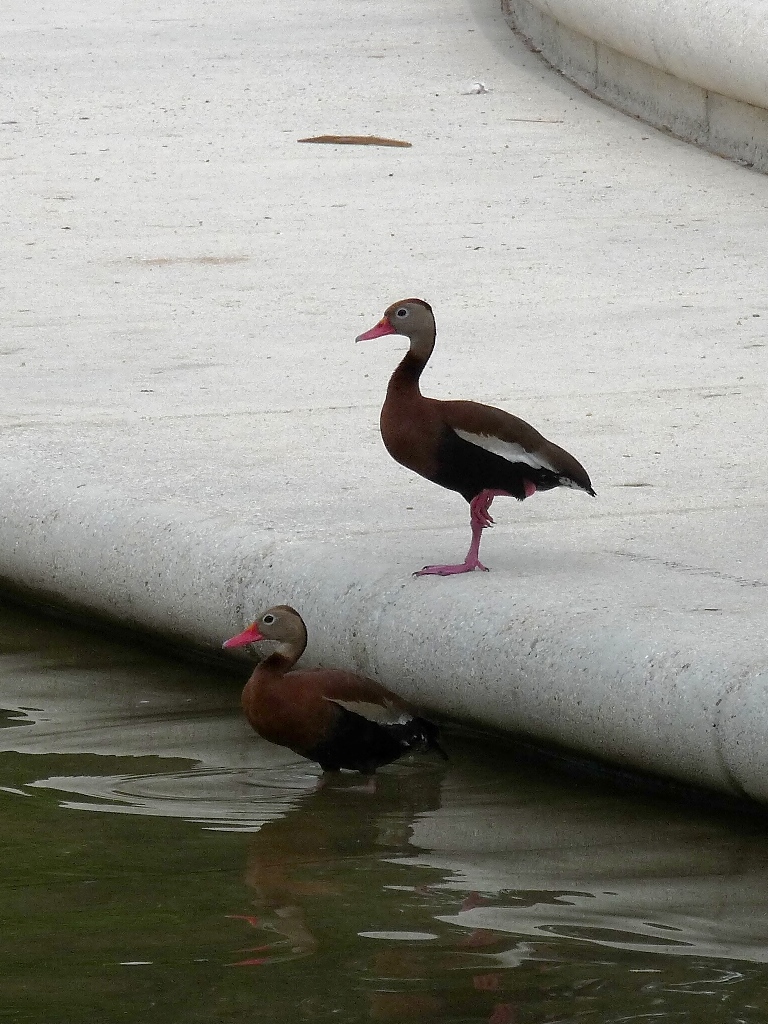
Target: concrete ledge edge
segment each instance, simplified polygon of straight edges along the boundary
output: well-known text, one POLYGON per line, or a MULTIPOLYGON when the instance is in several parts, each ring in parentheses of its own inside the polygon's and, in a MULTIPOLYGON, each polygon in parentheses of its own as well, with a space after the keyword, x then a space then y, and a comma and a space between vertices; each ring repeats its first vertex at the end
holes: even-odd
MULTIPOLYGON (((625 44, 625 51, 620 50, 601 39, 620 35, 619 25, 630 8, 626 5, 614 5, 615 31, 607 31, 597 16, 590 27, 586 5, 579 19, 574 18, 570 8, 580 5, 558 0, 537 3, 532 0, 501 0, 502 13, 512 28, 553 67, 588 93, 621 110, 679 138, 763 173, 768 173, 768 109, 673 74, 626 51, 636 49, 646 55, 647 47, 625 44), (580 31, 558 17, 569 17, 572 22, 578 21, 580 31)), ((675 25, 670 24, 670 47, 688 48, 688 40, 674 38, 675 25)), ((734 92, 742 92, 756 99, 758 90, 734 81, 734 92)), ((725 75, 712 73, 712 77, 722 84, 725 75)), ((703 71, 696 76, 702 82, 707 76, 703 71)), ((768 85, 764 102, 768 108, 768 85)), ((632 11, 644 10, 641 4, 632 11)), ((703 56, 699 64, 706 68, 703 56)))
POLYGON ((413 579, 408 569, 392 563, 391 550, 375 547, 369 534, 346 538, 343 543, 291 537, 201 516, 173 503, 152 503, 101 494, 97 502, 27 479, 0 523, 0 576, 28 595, 39 593, 45 601, 93 612, 98 618, 212 651, 268 604, 284 601, 301 609, 311 634, 305 663, 344 667, 370 675, 436 714, 570 750, 613 764, 742 797, 768 801, 760 749, 768 673, 734 673, 724 691, 722 665, 695 666, 679 649, 655 654, 642 636, 611 637, 586 611, 541 610, 510 574, 482 575, 458 587, 440 578, 413 579))

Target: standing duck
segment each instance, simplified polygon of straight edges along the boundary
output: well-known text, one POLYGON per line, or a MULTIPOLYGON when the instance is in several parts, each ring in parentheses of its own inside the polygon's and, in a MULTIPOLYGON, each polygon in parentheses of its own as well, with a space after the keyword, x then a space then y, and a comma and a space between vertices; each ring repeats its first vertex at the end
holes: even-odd
POLYGON ((269 609, 244 631, 224 642, 224 649, 267 640, 276 641, 277 647, 252 673, 243 691, 242 706, 246 717, 256 732, 269 741, 288 748, 328 770, 347 769, 369 774, 409 752, 434 750, 447 759, 438 742, 439 730, 433 723, 417 715, 413 709, 395 694, 371 679, 345 671, 322 669, 291 671, 307 646, 307 631, 300 614, 290 606, 280 605, 269 609))
POLYGON ((394 334, 405 335, 411 347, 391 377, 380 417, 381 436, 389 453, 397 462, 439 485, 460 492, 470 505, 471 544, 463 563, 426 566, 414 575, 449 575, 487 568, 478 560, 482 531, 493 524, 489 510, 494 497, 504 495, 523 500, 536 492, 561 486, 582 490, 595 497, 588 473, 571 454, 546 439, 526 421, 497 408, 469 401, 442 401, 422 396, 418 381, 433 351, 436 335, 435 319, 429 303, 412 297, 390 305, 376 326, 358 336, 357 342, 394 334))

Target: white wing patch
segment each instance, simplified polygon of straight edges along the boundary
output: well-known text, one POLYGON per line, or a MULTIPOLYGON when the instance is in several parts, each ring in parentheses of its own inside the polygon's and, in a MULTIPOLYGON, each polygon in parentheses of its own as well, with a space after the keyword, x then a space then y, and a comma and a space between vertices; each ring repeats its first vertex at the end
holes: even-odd
POLYGON ((360 701, 347 701, 335 698, 328 697, 324 698, 350 712, 382 726, 405 725, 414 717, 409 713, 389 702, 383 705, 374 702, 360 701))
POLYGON ((545 469, 555 473, 558 472, 550 462, 540 456, 525 449, 518 443, 505 441, 492 435, 475 434, 453 427, 455 433, 463 439, 511 462, 522 463, 536 469, 545 469))

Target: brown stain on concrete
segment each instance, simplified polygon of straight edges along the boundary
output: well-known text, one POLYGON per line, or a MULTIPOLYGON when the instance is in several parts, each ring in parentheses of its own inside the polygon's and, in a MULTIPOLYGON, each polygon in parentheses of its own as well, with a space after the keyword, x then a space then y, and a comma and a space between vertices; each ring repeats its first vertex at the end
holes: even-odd
POLYGON ((407 148, 411 148, 412 143, 405 141, 376 136, 334 135, 322 135, 297 140, 301 143, 377 146, 407 148))

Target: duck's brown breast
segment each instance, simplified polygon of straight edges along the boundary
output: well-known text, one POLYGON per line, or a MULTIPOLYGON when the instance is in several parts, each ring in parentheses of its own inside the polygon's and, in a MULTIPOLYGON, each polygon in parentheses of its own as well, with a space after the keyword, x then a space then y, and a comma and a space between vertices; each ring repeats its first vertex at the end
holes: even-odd
POLYGON ((380 420, 381 436, 387 451, 396 462, 429 479, 434 479, 438 468, 437 460, 443 426, 431 400, 419 395, 397 394, 389 393, 381 411, 380 420))

